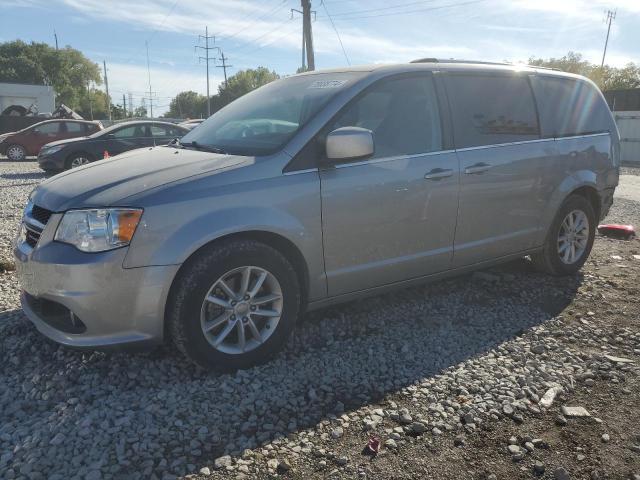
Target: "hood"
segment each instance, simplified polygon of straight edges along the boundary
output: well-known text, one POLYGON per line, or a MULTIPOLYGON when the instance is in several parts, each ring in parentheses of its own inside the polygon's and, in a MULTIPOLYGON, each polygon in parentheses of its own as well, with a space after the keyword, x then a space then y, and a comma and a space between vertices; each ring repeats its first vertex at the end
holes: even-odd
POLYGON ((0 142, 1 142, 8 137, 13 135, 17 132, 8 132, 6 133, 0 134, 0 142))
POLYGON ((74 143, 80 141, 89 139, 89 137, 85 136, 81 136, 83 137, 77 137, 66 139, 54 141, 46 144, 45 146, 48 147, 56 146, 61 145, 65 145, 70 143, 74 143))
POLYGON ((251 162, 253 157, 231 156, 207 152, 167 147, 155 147, 136 150, 59 174, 43 182, 34 192, 32 198, 34 204, 58 213, 73 208, 89 208, 111 206, 128 197, 156 187, 189 177, 208 173, 251 162))

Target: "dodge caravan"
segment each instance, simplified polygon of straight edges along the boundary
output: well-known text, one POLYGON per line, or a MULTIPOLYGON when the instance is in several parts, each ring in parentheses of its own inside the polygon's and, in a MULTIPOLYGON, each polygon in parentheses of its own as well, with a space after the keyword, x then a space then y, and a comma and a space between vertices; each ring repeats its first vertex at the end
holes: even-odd
POLYGON ((25 313, 44 335, 67 346, 95 348, 172 341, 192 360, 208 368, 236 369, 262 362, 281 348, 303 311, 528 256, 541 270, 557 276, 577 273, 590 253, 598 221, 607 214, 618 181, 619 136, 608 106, 596 86, 586 78, 545 69, 470 62, 441 62, 427 59, 401 65, 350 68, 306 73, 276 81, 237 99, 173 144, 133 151, 49 178, 31 193, 14 247, 25 313))

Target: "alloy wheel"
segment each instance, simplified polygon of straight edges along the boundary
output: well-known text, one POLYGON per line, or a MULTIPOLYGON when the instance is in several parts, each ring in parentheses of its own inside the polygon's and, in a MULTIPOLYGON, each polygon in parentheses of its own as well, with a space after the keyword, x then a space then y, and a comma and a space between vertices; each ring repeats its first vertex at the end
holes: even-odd
POLYGON ((589 239, 589 223, 587 215, 581 210, 572 210, 565 218, 561 224, 557 242, 558 254, 562 262, 566 264, 573 264, 580 260, 586 251, 589 239))
POLYGON ((202 305, 200 322, 203 334, 211 346, 221 352, 229 354, 242 354, 258 348, 262 344, 274 333, 281 318, 283 309, 283 298, 281 286, 276 277, 265 269, 254 266, 244 266, 232 270, 222 275, 207 292, 202 305))
POLYGON ((25 157, 25 152, 23 148, 21 146, 17 145, 13 145, 8 148, 6 153, 8 158, 12 161, 20 161, 24 159, 25 157))
POLYGON ((85 157, 81 156, 79 156, 74 158, 71 162, 71 168, 76 168, 90 163, 89 159, 85 157))

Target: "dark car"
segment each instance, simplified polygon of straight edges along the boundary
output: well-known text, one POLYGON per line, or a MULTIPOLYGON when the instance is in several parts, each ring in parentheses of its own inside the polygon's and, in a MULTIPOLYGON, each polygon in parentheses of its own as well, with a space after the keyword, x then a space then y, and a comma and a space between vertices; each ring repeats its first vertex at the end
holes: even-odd
POLYGON ((98 122, 66 119, 64 120, 49 120, 37 123, 17 132, 14 132, 0 136, 0 154, 6 155, 11 161, 21 161, 27 156, 33 156, 37 155, 43 145, 59 140, 69 139, 91 135, 103 129, 102 123, 98 122))
POLYGON ((87 137, 49 143, 42 148, 38 156, 38 161, 41 168, 46 171, 58 171, 78 167, 100 159, 113 156, 134 149, 166 144, 175 138, 179 138, 188 133, 188 129, 168 122, 148 121, 131 121, 114 125, 87 137))
POLYGON ((190 130, 192 130, 206 120, 204 119, 189 119, 178 124, 190 130))

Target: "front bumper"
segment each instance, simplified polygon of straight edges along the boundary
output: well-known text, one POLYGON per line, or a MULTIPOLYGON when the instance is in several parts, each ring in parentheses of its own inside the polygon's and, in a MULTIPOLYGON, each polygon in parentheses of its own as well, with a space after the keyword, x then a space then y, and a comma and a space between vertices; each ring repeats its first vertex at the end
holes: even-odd
POLYGON ((63 156, 58 154, 61 152, 57 152, 50 155, 46 155, 38 154, 37 160, 40 168, 46 171, 63 170, 65 166, 65 160, 63 156))
POLYGON ((61 214, 53 214, 34 249, 19 237, 13 246, 17 272, 23 291, 21 298, 23 310, 39 331, 56 342, 74 347, 99 348, 118 346, 145 346, 163 342, 165 304, 171 283, 180 265, 142 267, 126 269, 122 267, 127 248, 92 254, 80 252, 73 246, 53 241, 53 234, 61 218, 61 214))

